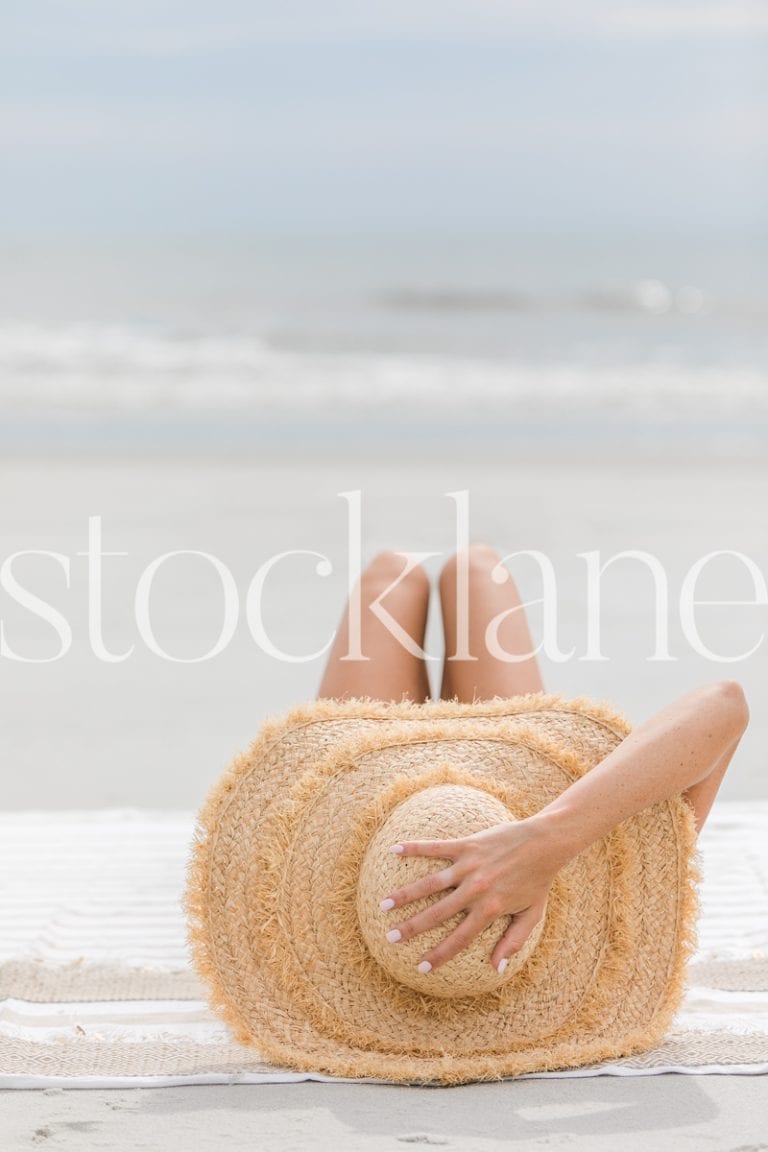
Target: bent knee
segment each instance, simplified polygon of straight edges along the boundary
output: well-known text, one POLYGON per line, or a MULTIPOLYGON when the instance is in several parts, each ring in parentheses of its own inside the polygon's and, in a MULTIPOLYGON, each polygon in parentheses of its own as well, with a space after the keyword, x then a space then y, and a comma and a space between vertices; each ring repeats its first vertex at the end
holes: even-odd
POLYGON ((367 566, 362 574, 361 581, 364 588, 375 595, 381 593, 397 582, 399 587, 407 586, 410 590, 429 590, 429 578, 421 564, 415 566, 406 576, 402 577, 408 563, 406 555, 392 550, 384 550, 376 555, 367 566))
POLYGON ((498 551, 490 545, 483 543, 474 543, 455 553, 448 559, 441 572, 441 581, 455 581, 456 571, 460 562, 465 564, 470 573, 487 573, 493 570, 501 561, 501 557, 498 551))

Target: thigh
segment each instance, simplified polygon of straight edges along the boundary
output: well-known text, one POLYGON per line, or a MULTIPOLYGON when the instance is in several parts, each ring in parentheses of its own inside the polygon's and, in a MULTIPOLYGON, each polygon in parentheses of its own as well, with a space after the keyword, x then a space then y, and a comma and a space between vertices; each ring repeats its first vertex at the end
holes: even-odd
POLYGON ((499 696, 508 697, 542 691, 544 686, 536 655, 530 655, 533 645, 527 619, 515 582, 506 568, 499 568, 500 555, 487 545, 472 545, 467 551, 452 557, 441 573, 440 590, 446 650, 441 696, 467 702, 499 696), (503 659, 493 654, 487 643, 489 624, 501 651, 506 655, 523 657, 515 660, 503 659), (506 580, 498 583, 493 577, 494 570, 506 573, 506 580), (469 646, 462 650, 465 639, 469 646))
POLYGON ((366 659, 350 659, 350 602, 346 607, 330 653, 317 697, 344 698, 362 696, 386 700, 410 699, 421 703, 431 695, 425 659, 417 653, 423 650, 427 621, 430 585, 427 575, 420 566, 403 575, 407 567, 406 559, 396 552, 384 552, 377 556, 362 574, 359 584, 360 600, 360 651, 366 659), (380 619, 372 609, 379 601, 386 620, 380 619))

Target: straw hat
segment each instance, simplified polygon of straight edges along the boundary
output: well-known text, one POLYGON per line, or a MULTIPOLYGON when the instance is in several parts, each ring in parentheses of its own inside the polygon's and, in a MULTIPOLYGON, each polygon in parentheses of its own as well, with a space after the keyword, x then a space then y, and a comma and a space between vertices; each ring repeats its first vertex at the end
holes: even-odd
POLYGON ((580 853, 559 871, 549 891, 545 913, 501 977, 490 964, 490 953, 511 919, 497 920, 458 956, 423 977, 415 967, 420 956, 446 934, 452 922, 396 946, 385 942, 386 930, 418 907, 382 913, 378 902, 392 889, 442 865, 432 857, 399 857, 385 850, 399 840, 458 837, 505 820, 524 819, 542 808, 608 754, 631 731, 627 720, 605 703, 540 693, 468 704, 455 702, 387 703, 367 699, 318 701, 266 723, 248 752, 238 757, 212 790, 198 818, 185 898, 194 963, 217 1010, 241 1041, 283 1067, 347 1077, 370 1077, 394 1081, 455 1083, 586 1065, 649 1050, 662 1041, 683 996, 686 962, 694 950, 700 875, 693 810, 681 794, 647 808, 580 853))

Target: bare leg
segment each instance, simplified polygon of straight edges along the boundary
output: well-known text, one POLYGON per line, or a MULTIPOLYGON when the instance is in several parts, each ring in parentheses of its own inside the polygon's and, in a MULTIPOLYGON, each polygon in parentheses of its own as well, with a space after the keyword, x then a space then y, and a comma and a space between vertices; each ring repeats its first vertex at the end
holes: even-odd
POLYGON ((543 682, 535 654, 522 662, 509 662, 498 658, 489 651, 486 642, 486 630, 490 622, 501 613, 510 613, 499 624, 497 636, 500 647, 506 652, 521 654, 532 651, 533 646, 524 610, 513 577, 508 573, 505 583, 495 583, 491 574, 500 561, 500 555, 489 546, 476 544, 449 559, 439 579, 446 652, 440 696, 445 699, 457 697, 462 703, 495 696, 508 697, 543 691, 543 682), (474 659, 451 659, 457 650, 457 602, 459 593, 457 565, 466 562, 468 575, 467 588, 468 651, 474 659))
POLYGON ((377 699, 399 701, 406 698, 421 702, 431 697, 425 660, 409 651, 371 611, 371 604, 381 598, 382 605, 421 650, 424 646, 430 589, 429 578, 422 567, 415 568, 397 582, 406 567, 406 558, 394 552, 383 552, 376 557, 362 574, 360 581, 361 602, 360 649, 367 660, 342 660, 349 651, 349 613, 346 607, 330 653, 318 693, 318 699, 366 696, 377 699))

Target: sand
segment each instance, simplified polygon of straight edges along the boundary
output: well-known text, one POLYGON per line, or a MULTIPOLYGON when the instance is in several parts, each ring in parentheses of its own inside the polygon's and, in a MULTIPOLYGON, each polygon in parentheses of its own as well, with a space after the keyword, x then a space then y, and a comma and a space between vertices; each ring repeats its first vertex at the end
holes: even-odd
POLYGON ((768 1088, 765 1077, 669 1074, 657 1076, 532 1080, 438 1089, 309 1083, 278 1085, 86 1091, 1 1092, 0 1119, 6 1152, 46 1149, 109 1149, 114 1152, 178 1148, 196 1152, 251 1152, 258 1148, 272 1151, 394 1152, 410 1148, 441 1147, 469 1152, 489 1152, 500 1148, 561 1149, 575 1152, 678 1152, 683 1148, 721 1152, 763 1152, 768 1146, 765 1123, 768 1088))

